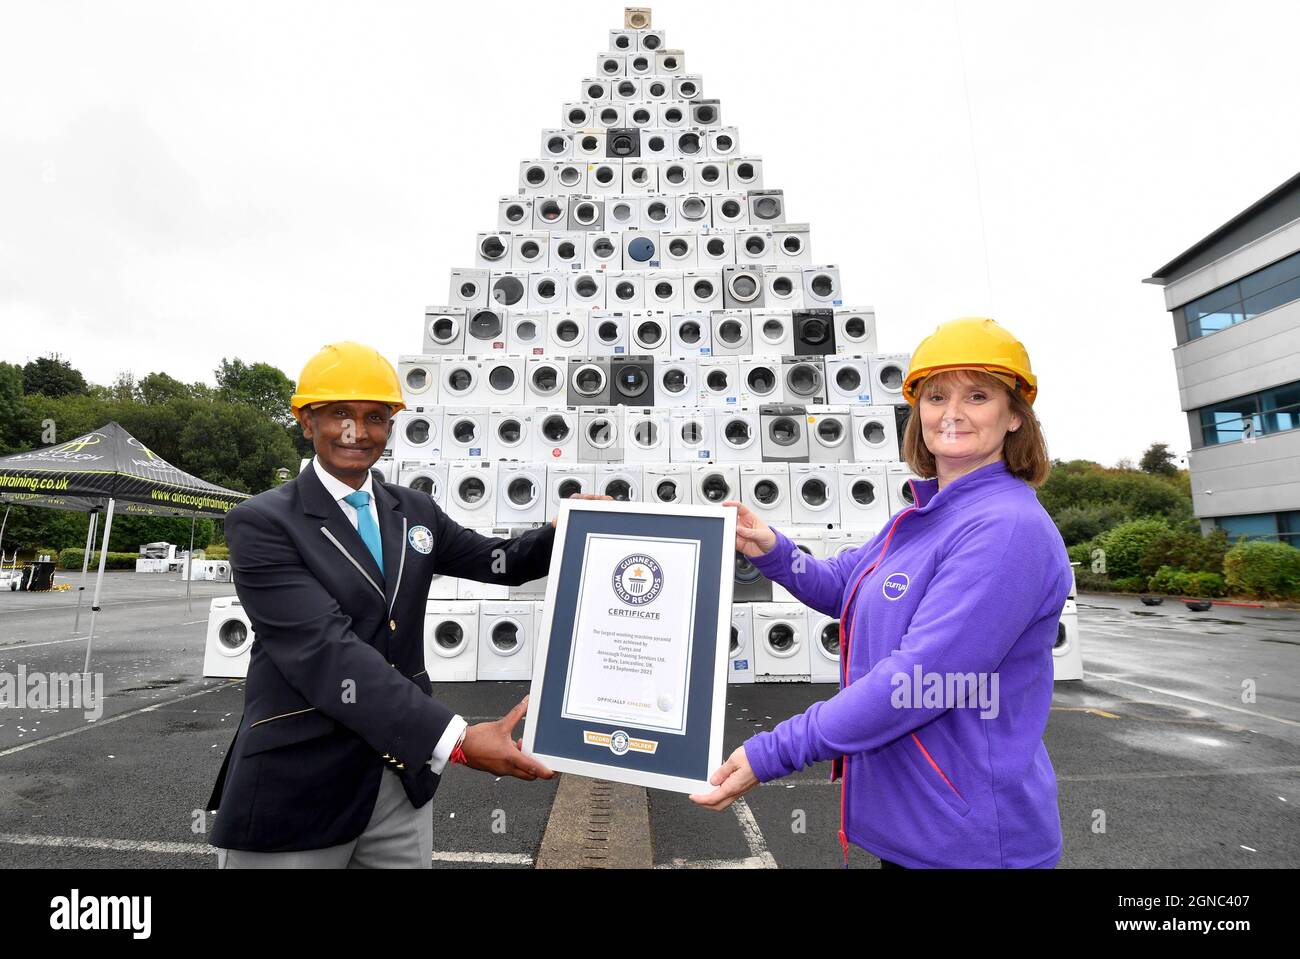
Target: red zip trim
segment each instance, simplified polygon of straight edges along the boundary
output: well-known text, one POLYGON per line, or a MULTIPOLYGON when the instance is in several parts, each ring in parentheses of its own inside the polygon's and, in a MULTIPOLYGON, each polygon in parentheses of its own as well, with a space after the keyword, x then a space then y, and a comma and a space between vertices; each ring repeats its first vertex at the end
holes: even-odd
MULTIPOLYGON (((852 624, 848 617, 849 609, 864 578, 876 568, 883 559, 899 522, 916 507, 910 507, 896 517, 884 542, 880 553, 874 562, 859 575, 849 593, 840 617, 842 627, 841 646, 841 688, 847 686, 851 651, 851 640, 852 624)), ((849 843, 845 827, 845 790, 847 779, 848 756, 841 756, 841 822, 838 834, 845 867, 847 867, 849 843)))
POLYGON ((915 733, 911 733, 911 737, 916 743, 930 764, 943 779, 958 797, 964 799, 959 792, 933 758, 925 748, 915 733))

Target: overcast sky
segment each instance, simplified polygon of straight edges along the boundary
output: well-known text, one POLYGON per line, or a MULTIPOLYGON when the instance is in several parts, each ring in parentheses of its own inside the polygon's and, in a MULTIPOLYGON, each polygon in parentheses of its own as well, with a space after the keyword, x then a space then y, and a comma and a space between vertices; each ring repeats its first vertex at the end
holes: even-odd
MULTIPOLYGON (((307 356, 332 339, 359 338, 391 356, 420 350, 423 305, 445 302, 450 268, 473 265, 473 234, 495 228, 497 197, 514 192, 519 160, 538 155, 541 128, 554 126, 623 19, 621 4, 585 2, 354 2, 3 2, 0 23, 0 359, 18 363, 57 350, 95 382, 110 383, 121 370, 209 381, 222 356, 272 362, 295 378, 307 356)), ((789 220, 811 222, 814 260, 841 265, 847 302, 876 307, 882 351, 908 351, 940 321, 963 315, 993 315, 1025 341, 1041 386, 1037 406, 1054 456, 1114 462, 1160 440, 1183 452, 1189 443, 1170 353, 1175 341, 1160 289, 1140 280, 1297 171, 1296 50, 1300 9, 1294 2, 1044 2, 657 2, 653 3, 654 20, 739 131, 742 152, 764 158, 767 186, 785 189, 789 220)))

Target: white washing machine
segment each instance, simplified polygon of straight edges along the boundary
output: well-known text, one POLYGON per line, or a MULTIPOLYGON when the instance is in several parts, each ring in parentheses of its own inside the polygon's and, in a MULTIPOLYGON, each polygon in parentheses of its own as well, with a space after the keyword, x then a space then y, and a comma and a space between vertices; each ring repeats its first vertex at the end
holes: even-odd
POLYGON ((560 501, 578 493, 592 493, 595 487, 595 464, 557 463, 547 465, 547 491, 546 520, 549 521, 558 517, 560 501))
POLYGON ((643 502, 667 505, 688 505, 693 502, 692 491, 692 465, 687 463, 661 463, 643 465, 643 502))
POLYGON ((1083 680, 1083 674, 1076 600, 1067 598, 1059 620, 1057 637, 1053 650, 1054 680, 1083 680))
POLYGON ((828 404, 868 404, 872 402, 870 389, 871 379, 868 356, 864 354, 842 354, 828 355, 824 358, 826 378, 827 400, 828 404))
POLYGON ((693 466, 692 496, 695 504, 719 506, 726 501, 740 501, 740 465, 735 463, 700 463, 693 466))
POLYGON ((621 407, 582 407, 579 412, 578 444, 577 449, 579 462, 600 463, 619 463, 624 461, 624 444, 621 407))
POLYGON ((524 372, 524 395, 523 402, 531 405, 563 402, 567 397, 567 365, 565 357, 540 355, 527 357, 524 372))
MULTIPOLYGON (((521 231, 530 228, 534 222, 534 202, 532 198, 518 195, 509 195, 498 198, 498 220, 497 224, 500 229, 521 231)), ((546 131, 550 133, 562 132, 567 136, 572 136, 571 131, 546 131)))
POLYGON ((235 597, 217 597, 211 601, 207 629, 203 671, 203 676, 211 678, 246 678, 251 647, 255 638, 250 622, 239 600, 235 597))
POLYGON ((825 547, 825 555, 827 559, 834 559, 845 553, 855 551, 868 542, 879 532, 879 528, 869 529, 851 529, 841 528, 827 531, 824 539, 825 547))
POLYGON ((491 306, 470 310, 466 334, 466 352, 476 354, 505 351, 505 317, 507 310, 526 309, 526 299, 528 274, 519 272, 493 272, 491 276, 490 292, 493 302, 491 306))
POLYGON ((746 193, 715 193, 711 195, 712 224, 716 227, 727 227, 735 229, 760 224, 751 220, 746 200, 746 193))
POLYGON ((588 356, 590 341, 588 329, 589 311, 584 309, 574 309, 548 313, 546 353, 555 356, 588 356))
POLYGON ((457 405, 475 404, 481 399, 482 364, 476 356, 459 356, 445 355, 444 362, 439 365, 439 380, 438 393, 446 403, 457 405))
MULTIPOLYGON (((694 170, 694 163, 689 160, 669 160, 663 162, 660 177, 663 192, 670 194, 688 194, 695 191, 694 170)), ((669 112, 675 110, 681 111, 679 106, 671 105, 666 108, 669 112)))
POLYGON ((657 405, 668 407, 684 407, 695 406, 697 402, 697 362, 694 357, 684 356, 671 356, 661 359, 656 359, 654 373, 654 396, 657 405))
POLYGON ((673 407, 671 413, 670 462, 697 463, 710 460, 716 447, 715 411, 709 408, 689 407, 673 407))
POLYGON ((592 309, 604 309, 606 304, 605 293, 605 275, 602 271, 585 270, 568 276, 568 301, 571 306, 592 309))
POLYGON ((665 268, 680 271, 694 270, 698 268, 698 234, 692 231, 669 231, 661 234, 661 262, 665 268))
POLYGON ((751 331, 752 318, 748 309, 729 310, 717 311, 711 314, 712 324, 712 347, 714 356, 736 356, 753 355, 753 341, 751 331))
POLYGON ((810 667, 810 682, 815 683, 833 683, 838 685, 840 678, 840 632, 838 620, 821 612, 809 609, 807 614, 810 667))
POLYGON ((448 460, 475 460, 491 458, 490 441, 490 412, 488 407, 446 407, 444 413, 444 442, 441 457, 448 460))
POLYGON ((406 460, 437 460, 442 458, 444 410, 436 407, 403 410, 394 415, 391 434, 393 447, 393 459, 398 462, 406 460))
POLYGON ((494 405, 518 405, 524 402, 525 391, 524 387, 525 357, 521 355, 503 354, 497 354, 482 357, 480 371, 479 392, 474 401, 494 405))
POLYGON ((809 463, 836 463, 853 461, 850 406, 828 406, 809 407, 806 419, 809 445, 809 463))
POLYGON ((453 269, 450 273, 450 279, 448 301, 449 306, 470 309, 486 308, 489 304, 489 271, 485 269, 453 269))
POLYGON ((545 231, 564 230, 568 229, 570 197, 562 196, 535 197, 532 207, 532 222, 527 227, 532 231, 545 231))
MULTIPOLYGON (((742 227, 736 231, 736 263, 741 264, 759 266, 775 265, 775 256, 771 230, 766 227, 742 227)), ((762 277, 760 272, 760 287, 762 277)))
POLYGON ((716 447, 714 453, 718 462, 762 463, 760 415, 758 406, 737 406, 717 410, 715 416, 716 447))
POLYGON ((876 405, 908 405, 902 393, 903 382, 910 362, 910 354, 903 353, 893 354, 869 354, 872 391, 872 402, 876 405))
POLYGON ((790 464, 791 502, 792 521, 796 524, 813 525, 824 527, 838 525, 841 519, 838 492, 838 471, 836 465, 825 463, 790 464))
POLYGON ((785 212, 783 190, 754 190, 747 193, 751 222, 755 224, 763 223, 775 225, 785 222, 785 212))
POLYGON ((728 188, 733 191, 746 191, 763 189, 763 160, 758 157, 732 157, 726 161, 728 173, 728 188))
POLYGON ((585 255, 585 232, 554 231, 549 234, 548 246, 549 250, 548 268, 553 271, 557 270, 565 272, 583 268, 586 262, 585 255))
POLYGON ((439 354, 424 354, 420 355, 399 355, 398 370, 402 390, 403 402, 406 407, 433 406, 438 404, 441 361, 443 357, 439 354))
MULTIPOLYGON (((815 559, 827 559, 825 537, 829 531, 824 527, 795 525, 782 530, 798 550, 815 559)), ((772 600, 776 602, 798 602, 795 596, 779 583, 772 581, 772 600)))
POLYGON ((782 402, 784 395, 782 376, 782 364, 780 355, 756 355, 738 357, 738 374, 739 404, 750 405, 776 404, 782 402))
POLYGON ((667 358, 670 354, 669 342, 670 314, 663 310, 633 311, 629 319, 630 351, 633 355, 637 355, 667 358))
POLYGON ((752 603, 755 671, 755 682, 809 682, 811 662, 809 652, 807 609, 803 604, 794 602, 752 603))
POLYGON ((734 603, 732 606, 727 677, 729 684, 752 684, 754 680, 755 666, 753 632, 752 603, 734 603))
POLYGON ((703 311, 671 312, 670 345, 670 354, 674 356, 687 357, 707 357, 712 353, 711 325, 709 314, 703 311))
POLYGON ((624 453, 626 461, 632 463, 667 463, 671 458, 672 419, 670 407, 624 407, 624 453))
POLYGON ((450 601, 440 600, 427 602, 424 629, 424 643, 426 671, 431 682, 473 682, 477 675, 479 611, 480 603, 475 601, 450 601))
POLYGON ((749 463, 740 465, 740 501, 746 505, 765 523, 783 528, 792 525, 788 463, 749 463))
POLYGON ((535 445, 530 460, 549 463, 562 462, 576 462, 578 458, 578 435, 580 410, 576 407, 553 407, 534 412, 532 432, 535 445))
POLYGON ((778 403, 760 405, 761 452, 764 462, 808 463, 809 459, 809 450, 806 419, 807 414, 805 406, 778 403))
POLYGON ((660 230, 625 230, 621 235, 623 266, 625 271, 641 271, 640 275, 644 276, 645 271, 656 269, 660 260, 660 230))
POLYGON ((915 505, 909 481, 914 479, 919 480, 908 464, 903 462, 886 464, 888 502, 891 516, 901 510, 915 505))
POLYGON ((545 309, 512 312, 507 318, 506 353, 523 355, 530 358, 544 354, 546 350, 546 333, 548 313, 545 309))
MULTIPOLYGON (((625 194, 648 193, 658 193, 660 180, 660 161, 647 159, 627 159, 624 165, 624 176, 625 194)), ((648 122, 652 116, 652 112, 646 105, 636 104, 630 107, 629 118, 638 126, 643 119, 648 122)), ((653 255, 636 262, 643 263, 652 259, 657 261, 659 257, 656 250, 653 255)), ((625 247, 625 260, 629 252, 625 247)), ((643 244, 642 249, 643 254, 646 250, 643 244)))
POLYGON ((713 310, 723 308, 722 271, 702 269, 693 271, 686 271, 683 275, 683 301, 686 310, 707 313, 713 310))
POLYGON ((535 641, 534 601, 529 600, 484 601, 479 604, 477 678, 481 680, 531 680, 535 641))
POLYGON ((802 266, 811 264, 810 224, 793 224, 787 223, 773 227, 773 236, 777 262, 781 264, 802 266))
POLYGON ((433 462, 423 461, 403 461, 398 465, 397 480, 399 485, 425 493, 441 508, 445 510, 448 475, 448 464, 444 461, 433 462))
POLYGON ((726 162, 720 160, 707 159, 696 161, 694 167, 694 179, 700 190, 708 192, 724 191, 728 189, 728 172, 726 162))
POLYGON ((643 502, 643 472, 640 464, 618 463, 601 463, 595 465, 595 492, 601 495, 609 495, 617 502, 643 502))
MULTIPOLYGON (((677 270, 658 270, 645 273, 644 295, 647 308, 664 311, 681 311, 684 305, 683 286, 683 273, 677 270)), ((670 339, 670 352, 672 351, 670 339)))
POLYGON ((736 155, 739 149, 738 131, 736 127, 721 127, 706 131, 707 139, 707 155, 717 158, 726 158, 736 155))
POLYGON ((880 463, 901 461, 901 449, 893 406, 860 406, 852 408, 851 423, 855 461, 880 463))
POLYGON ((878 530, 887 524, 892 513, 887 490, 887 478, 884 463, 843 463, 838 466, 838 491, 840 503, 840 524, 843 529, 878 530))
POLYGON ((464 342, 467 313, 465 307, 436 307, 430 306, 425 309, 423 354, 459 354, 464 352, 464 342))
POLYGON ((710 356, 700 358, 697 364, 697 379, 699 384, 698 401, 700 406, 725 407, 736 406, 739 402, 739 373, 738 356, 710 356))
POLYGON ((803 291, 802 271, 798 268, 776 264, 762 267, 764 282, 764 301, 768 307, 791 311, 804 308, 806 300, 803 291))
MULTIPOLYGON (((514 236, 508 231, 476 234, 475 265, 481 268, 509 267, 514 236)), ((530 176, 535 169, 541 169, 543 178, 549 173, 545 168, 551 164, 544 163, 538 164, 528 162, 527 166, 530 176)))
MULTIPOLYGON (((633 227, 659 230, 660 233, 678 228, 674 197, 667 194, 660 193, 626 197, 628 223, 620 224, 624 228, 633 227)), ((621 215, 621 211, 616 203, 615 213, 621 215)), ((681 224, 683 229, 691 224, 681 224)))
POLYGON ((779 356, 794 352, 793 319, 791 310, 764 309, 753 311, 752 318, 754 353, 767 356, 779 356))
POLYGON ((567 274, 560 270, 539 270, 528 273, 527 290, 525 303, 527 308, 519 311, 525 313, 562 309, 567 306, 567 274))
POLYGON ((496 463, 482 460, 475 461, 460 460, 450 462, 448 466, 448 489, 446 511, 448 516, 462 526, 491 526, 495 522, 496 510, 496 463))
POLYGON ((594 231, 586 234, 586 260, 591 270, 609 271, 622 269, 622 246, 621 233, 614 231, 594 231))
POLYGON ((545 522, 547 471, 545 463, 532 463, 504 461, 497 463, 496 505, 496 523, 503 525, 517 525, 545 522))
POLYGON ((735 231, 730 229, 708 229, 698 233, 697 256, 700 269, 712 270, 735 264, 735 231))
POLYGON ((833 307, 842 305, 842 291, 839 267, 834 265, 806 266, 803 271, 803 293, 805 303, 811 307, 833 307))
POLYGON ((878 351, 877 343, 876 320, 873 308, 852 308, 840 307, 834 309, 834 323, 836 350, 841 353, 866 355, 878 351))

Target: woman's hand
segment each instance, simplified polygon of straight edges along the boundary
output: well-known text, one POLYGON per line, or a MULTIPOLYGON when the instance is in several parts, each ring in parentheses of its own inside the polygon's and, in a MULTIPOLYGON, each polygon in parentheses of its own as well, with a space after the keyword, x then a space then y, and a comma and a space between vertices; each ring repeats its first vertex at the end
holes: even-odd
POLYGON ((693 794, 688 797, 699 805, 718 811, 725 809, 736 799, 757 785, 758 781, 750 765, 743 744, 733 752, 719 769, 714 772, 708 782, 717 787, 712 792, 704 794, 693 794))
MULTIPOLYGON (((577 493, 566 498, 571 499, 598 500, 611 500, 614 498, 609 495, 589 493, 577 493)), ((556 527, 557 520, 553 519, 551 522, 552 528, 556 527)))
POLYGON ((773 530, 758 517, 755 513, 742 503, 734 501, 726 501, 721 505, 736 507, 738 512, 735 534, 735 549, 751 559, 773 550, 776 544, 776 536, 773 530))

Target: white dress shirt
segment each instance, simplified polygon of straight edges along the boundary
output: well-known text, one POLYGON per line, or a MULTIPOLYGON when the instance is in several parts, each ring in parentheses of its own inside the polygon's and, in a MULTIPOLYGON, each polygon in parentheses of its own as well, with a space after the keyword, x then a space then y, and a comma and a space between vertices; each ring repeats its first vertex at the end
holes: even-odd
MULTIPOLYGON (((343 499, 354 492, 363 491, 370 494, 368 507, 376 528, 380 530, 377 508, 372 488, 372 477, 368 470, 364 483, 356 490, 332 475, 321 464, 318 455, 311 460, 317 476, 355 529, 358 525, 358 511, 343 499)), ((435 774, 441 774, 454 748, 468 724, 460 715, 454 715, 434 749, 429 765, 435 774)))

